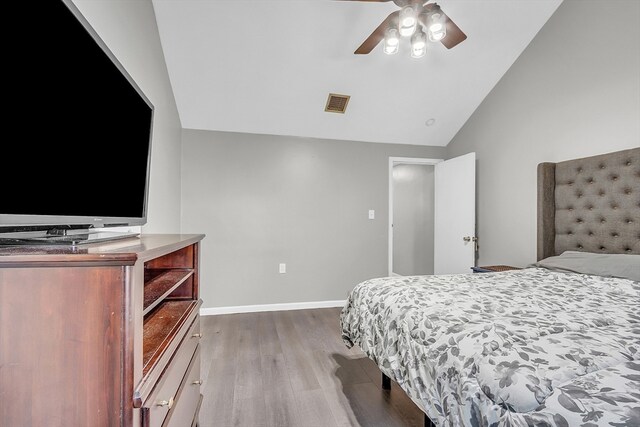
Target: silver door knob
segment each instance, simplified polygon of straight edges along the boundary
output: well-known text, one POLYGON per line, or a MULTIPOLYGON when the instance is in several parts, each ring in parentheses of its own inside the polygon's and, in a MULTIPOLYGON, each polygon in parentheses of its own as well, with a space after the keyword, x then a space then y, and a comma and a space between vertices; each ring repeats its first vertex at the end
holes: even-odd
POLYGON ((170 409, 171 409, 174 403, 174 399, 172 396, 168 401, 166 400, 162 400, 157 403, 157 406, 167 406, 169 410, 170 409))

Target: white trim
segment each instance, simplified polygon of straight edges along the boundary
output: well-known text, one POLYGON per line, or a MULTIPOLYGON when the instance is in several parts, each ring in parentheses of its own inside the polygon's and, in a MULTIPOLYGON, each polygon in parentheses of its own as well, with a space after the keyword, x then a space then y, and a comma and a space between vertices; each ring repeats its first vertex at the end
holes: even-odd
POLYGON ((444 161, 444 159, 419 158, 402 157, 389 157, 390 163, 392 162, 396 164, 415 164, 434 165, 437 163, 444 161))
POLYGON ((389 176, 388 180, 389 190, 389 212, 388 219, 389 217, 388 230, 388 276, 398 275, 393 272, 393 166, 397 164, 411 164, 434 165, 444 160, 442 159, 419 158, 401 157, 389 157, 389 176))
POLYGON ((274 311, 293 310, 323 308, 343 307, 347 300, 335 300, 331 301, 304 302, 294 303, 287 303, 239 306, 217 307, 200 308, 200 315, 214 315, 240 313, 265 312, 274 311))

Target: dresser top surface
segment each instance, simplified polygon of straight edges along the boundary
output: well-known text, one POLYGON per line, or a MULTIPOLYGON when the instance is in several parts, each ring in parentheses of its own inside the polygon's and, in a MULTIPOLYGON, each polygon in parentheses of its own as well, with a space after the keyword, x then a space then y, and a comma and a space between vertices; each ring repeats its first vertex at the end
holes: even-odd
POLYGON ((204 238, 204 234, 143 234, 138 236, 112 241, 75 246, 47 245, 19 246, 8 246, 0 247, 0 267, 26 263, 83 263, 87 262, 113 264, 131 265, 140 260, 145 261, 177 250, 194 243, 198 242, 204 238))

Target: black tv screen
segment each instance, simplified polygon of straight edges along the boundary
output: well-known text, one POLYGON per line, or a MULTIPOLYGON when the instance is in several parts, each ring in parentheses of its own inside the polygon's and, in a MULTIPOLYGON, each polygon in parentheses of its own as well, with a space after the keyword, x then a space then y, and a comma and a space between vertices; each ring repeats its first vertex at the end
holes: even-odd
POLYGON ((11 129, 13 137, 5 137, 0 173, 0 229, 23 227, 78 226, 99 227, 117 225, 140 225, 146 222, 153 113, 154 107, 71 2, 56 0, 43 2, 13 2, 11 17, 25 24, 11 26, 19 29, 13 39, 4 44, 5 126, 11 129))

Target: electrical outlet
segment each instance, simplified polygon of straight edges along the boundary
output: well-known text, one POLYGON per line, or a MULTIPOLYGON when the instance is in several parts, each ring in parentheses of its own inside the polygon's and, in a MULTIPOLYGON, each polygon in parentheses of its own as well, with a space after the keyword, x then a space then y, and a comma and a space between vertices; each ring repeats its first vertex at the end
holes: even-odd
POLYGON ((368 218, 371 220, 375 219, 375 210, 369 210, 368 213, 368 218))
POLYGON ((279 266, 279 273, 283 274, 286 273, 286 264, 284 263, 280 263, 279 266))

